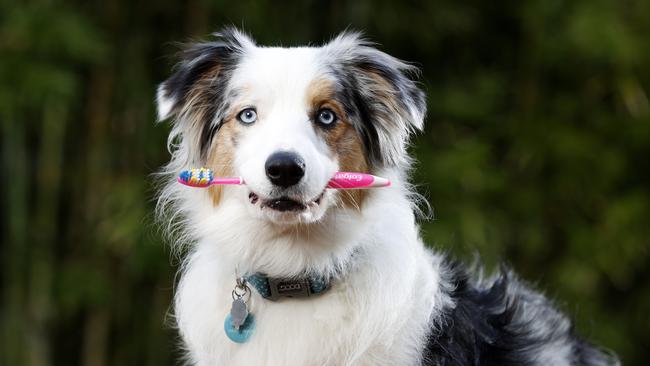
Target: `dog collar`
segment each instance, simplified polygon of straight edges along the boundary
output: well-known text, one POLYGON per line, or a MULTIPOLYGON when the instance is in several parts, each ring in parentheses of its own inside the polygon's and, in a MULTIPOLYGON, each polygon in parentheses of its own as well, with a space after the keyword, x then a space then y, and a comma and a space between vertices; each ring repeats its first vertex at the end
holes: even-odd
POLYGON ((321 294, 327 291, 330 287, 331 281, 331 277, 326 277, 314 275, 309 275, 304 277, 284 278, 270 278, 264 274, 260 273, 256 273, 245 277, 246 280, 263 298, 274 301, 286 297, 290 298, 307 297, 314 295, 321 294))

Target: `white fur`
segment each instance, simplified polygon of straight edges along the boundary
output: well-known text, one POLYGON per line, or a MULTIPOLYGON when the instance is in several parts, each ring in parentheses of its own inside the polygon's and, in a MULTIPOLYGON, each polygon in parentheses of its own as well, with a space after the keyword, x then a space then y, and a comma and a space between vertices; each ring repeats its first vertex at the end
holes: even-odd
POLYGON ((228 199, 213 213, 203 212, 206 216, 199 221, 205 238, 199 242, 187 262, 176 296, 176 314, 179 327, 194 362, 201 365, 418 365, 423 340, 430 328, 430 318, 434 308, 446 306, 447 299, 432 295, 438 291, 438 259, 424 249, 417 235, 409 203, 400 196, 399 188, 391 188, 374 196, 367 206, 377 212, 361 215, 341 212, 331 214, 308 236, 278 235, 277 228, 249 216, 247 212, 237 209, 234 200, 228 199), (363 249, 361 257, 355 257, 352 267, 343 279, 334 283, 330 291, 316 298, 283 300, 276 302, 265 301, 254 291, 250 309, 257 319, 257 327, 250 341, 242 346, 227 339, 223 330, 223 322, 231 303, 230 293, 234 285, 236 265, 243 272, 261 270, 275 276, 300 272, 303 268, 332 266, 335 261, 349 261, 349 248, 358 246, 363 249))
MULTIPOLYGON (((191 363, 201 366, 216 365, 417 365, 438 309, 450 306, 450 301, 439 288, 441 258, 424 249, 416 224, 402 165, 375 173, 392 179, 392 187, 370 192, 360 211, 340 205, 340 192, 328 190, 320 203, 299 214, 271 212, 249 202, 248 195, 251 190, 263 197, 272 193, 272 188, 264 174, 264 161, 276 150, 290 150, 299 153, 306 162, 306 176, 292 194, 308 202, 322 192, 328 180, 339 167, 337 158, 318 134, 308 116, 307 85, 317 77, 328 77, 323 62, 334 52, 333 48, 261 48, 247 41, 242 59, 233 73, 228 89, 235 97, 229 104, 236 107, 256 106, 259 120, 252 126, 244 126, 235 152, 234 173, 243 176, 248 185, 225 187, 221 203, 215 208, 206 191, 171 184, 162 192, 161 203, 173 202, 175 212, 182 217, 182 231, 191 246, 184 263, 175 301, 176 320, 191 363), (229 311, 236 273, 263 272, 273 277, 298 275, 306 271, 334 274, 339 267, 346 269, 325 294, 305 299, 286 299, 274 302, 263 299, 254 290, 249 306, 256 319, 256 329, 248 343, 238 344, 228 340, 223 329, 224 318, 229 311)), ((200 161, 192 149, 197 134, 177 124, 170 138, 173 157, 166 171, 174 173, 200 161)), ((171 114, 174 101, 166 100, 159 91, 159 115, 163 119, 171 114)), ((395 132, 406 138, 407 130, 395 132)))
POLYGON ((166 97, 162 85, 157 90, 156 98, 157 108, 158 120, 160 121, 168 118, 171 114, 173 107, 173 101, 166 97))
MULTIPOLYGON (((248 52, 232 76, 231 85, 233 89, 240 90, 232 104, 246 106, 255 105, 258 115, 258 121, 253 125, 241 129, 243 136, 235 156, 236 174, 244 177, 249 189, 263 197, 267 197, 273 188, 265 174, 264 165, 268 157, 276 151, 292 151, 298 154, 307 162, 305 176, 299 186, 294 188, 305 201, 311 202, 321 194, 329 179, 337 170, 337 163, 331 159, 331 152, 322 138, 318 136, 310 120, 307 96, 307 89, 311 81, 326 73, 319 68, 318 52, 312 48, 256 48, 248 52)), ((329 193, 321 205, 312 206, 305 212, 294 218, 303 222, 312 222, 319 219, 326 211, 329 193)), ((290 215, 281 214, 249 205, 253 215, 262 215, 278 222, 285 222, 292 219, 290 215)))

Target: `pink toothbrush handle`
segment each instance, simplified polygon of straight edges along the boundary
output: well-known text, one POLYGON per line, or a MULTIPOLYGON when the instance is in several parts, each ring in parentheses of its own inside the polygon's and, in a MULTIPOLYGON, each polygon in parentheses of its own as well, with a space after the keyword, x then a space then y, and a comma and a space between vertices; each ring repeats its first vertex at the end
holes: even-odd
POLYGON ((337 189, 360 189, 364 188, 387 187, 391 185, 391 182, 387 179, 363 173, 351 172, 337 172, 329 182, 327 187, 337 189))
POLYGON ((245 184, 243 178, 239 177, 228 177, 226 178, 218 178, 214 179, 211 183, 211 185, 240 185, 245 184))

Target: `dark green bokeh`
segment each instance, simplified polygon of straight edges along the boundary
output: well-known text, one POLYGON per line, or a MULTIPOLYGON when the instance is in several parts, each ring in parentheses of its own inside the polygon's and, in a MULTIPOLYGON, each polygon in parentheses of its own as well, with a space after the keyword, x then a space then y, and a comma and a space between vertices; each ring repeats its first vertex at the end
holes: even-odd
POLYGON ((176 48, 172 42, 201 38, 227 24, 241 26, 263 44, 319 44, 346 28, 361 29, 385 51, 421 66, 429 103, 426 132, 416 138, 413 150, 419 160, 413 177, 434 207, 436 219, 423 223, 424 237, 432 246, 469 259, 478 253, 490 267, 503 259, 551 297, 576 320, 578 332, 618 352, 626 365, 644 365, 650 361, 646 348, 650 341, 650 224, 650 104, 650 1, 546 0, 499 2, 442 0, 432 1, 177 1, 0 1, 0 131, 2 180, 0 222, 0 365, 178 365, 177 339, 167 315, 174 281, 174 264, 152 220, 153 194, 150 176, 168 157, 165 147, 167 125, 154 126, 154 90, 169 73, 176 48))

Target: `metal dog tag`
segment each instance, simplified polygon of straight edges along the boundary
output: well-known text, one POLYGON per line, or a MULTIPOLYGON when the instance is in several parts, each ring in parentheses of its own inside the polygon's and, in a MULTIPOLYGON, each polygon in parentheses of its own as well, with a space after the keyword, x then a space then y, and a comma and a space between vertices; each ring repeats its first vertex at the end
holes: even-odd
POLYGON ((228 338, 234 342, 239 343, 246 343, 254 331, 255 325, 255 320, 253 314, 250 314, 247 306, 246 299, 250 299, 250 288, 248 287, 244 278, 237 278, 237 284, 232 292, 232 296, 233 300, 230 312, 226 317, 224 324, 224 330, 228 338))
POLYGON ((249 313, 244 299, 241 297, 233 301, 230 314, 231 318, 232 325, 237 331, 244 324, 249 313))

